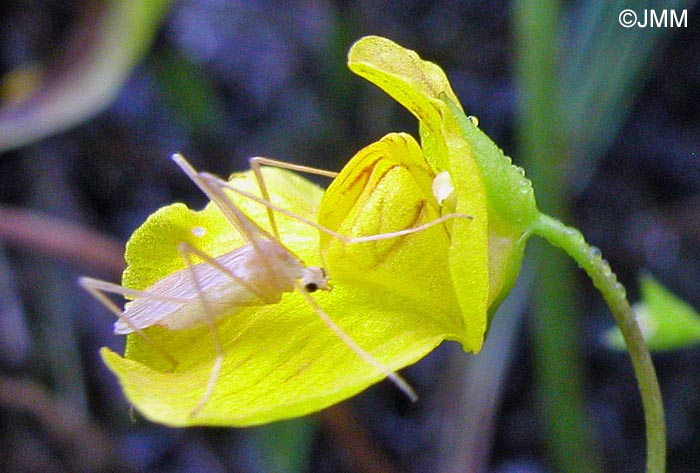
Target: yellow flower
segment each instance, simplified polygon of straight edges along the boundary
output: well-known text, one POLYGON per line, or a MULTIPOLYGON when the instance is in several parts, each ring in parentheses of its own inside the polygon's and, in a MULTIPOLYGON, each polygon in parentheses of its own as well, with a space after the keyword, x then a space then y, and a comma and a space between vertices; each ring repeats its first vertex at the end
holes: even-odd
MULTIPOLYGON (((389 233, 413 228, 454 212, 470 218, 455 218, 413 234, 362 243, 347 243, 287 216, 277 215, 282 242, 308 266, 323 266, 330 276, 333 290, 312 294, 320 307, 365 351, 390 370, 397 370, 422 358, 445 339, 459 341, 466 351, 477 352, 482 346, 490 312, 505 295, 516 278, 529 225, 538 215, 529 183, 493 143, 465 116, 441 68, 386 39, 368 36, 353 46, 349 59, 350 69, 376 83, 415 114, 421 124, 421 146, 409 134, 393 133, 361 150, 343 169, 325 193, 304 179, 279 169, 264 169, 272 203, 348 237, 389 233)), ((216 352, 207 326, 188 330, 147 329, 149 336, 179 362, 175 368, 138 335, 130 335, 124 358, 105 348, 101 355, 119 379, 129 400, 147 418, 170 425, 253 425, 310 413, 346 399, 382 379, 385 374, 361 358, 328 328, 300 293, 285 293, 280 303, 236 308, 217 324, 217 334, 223 345, 224 361, 212 393, 196 415, 190 415, 204 394, 216 352)), ((159 210, 134 233, 127 246, 124 286, 141 290, 186 265, 176 248, 184 241, 214 257, 229 252, 245 243, 212 203, 197 213, 178 203, 159 210)), ((230 192, 229 199, 262 227, 267 228, 266 207, 230 192)), ((251 172, 233 175, 230 185, 252 193, 258 192, 251 172)))
MULTIPOLYGON (((425 158, 436 175, 445 171, 449 174, 454 188, 457 211, 470 212, 466 203, 472 199, 474 193, 484 192, 486 197, 488 237, 489 308, 492 313, 512 287, 518 274, 526 240, 530 232, 530 227, 537 219, 539 214, 530 181, 525 178, 523 170, 513 165, 510 159, 479 129, 474 120, 467 117, 454 93, 444 72, 436 64, 423 60, 413 51, 406 49, 386 38, 371 36, 360 39, 349 51, 349 67, 354 72, 372 82, 404 106, 419 120, 422 147, 425 158)), ((461 254, 453 264, 459 264, 459 258, 468 258, 469 254, 461 254)), ((462 304, 463 311, 470 310, 469 304, 462 304)))

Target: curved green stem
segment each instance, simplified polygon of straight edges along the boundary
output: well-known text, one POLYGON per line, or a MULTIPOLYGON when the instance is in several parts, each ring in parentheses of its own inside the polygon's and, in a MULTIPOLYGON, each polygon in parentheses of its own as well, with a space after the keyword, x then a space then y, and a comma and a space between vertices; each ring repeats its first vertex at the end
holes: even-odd
POLYGON ((542 213, 532 229, 533 233, 545 238, 549 243, 562 249, 586 272, 607 303, 624 337, 640 390, 645 415, 647 442, 647 472, 665 472, 666 446, 666 437, 662 399, 655 370, 649 353, 631 307, 627 299, 625 290, 598 249, 589 245, 579 231, 567 226, 555 219, 542 213))

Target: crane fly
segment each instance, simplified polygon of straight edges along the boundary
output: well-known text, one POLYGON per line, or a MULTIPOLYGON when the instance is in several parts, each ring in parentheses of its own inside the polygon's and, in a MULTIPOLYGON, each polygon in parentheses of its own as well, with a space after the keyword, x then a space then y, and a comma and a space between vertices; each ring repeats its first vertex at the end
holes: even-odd
POLYGON ((145 333, 144 329, 159 325, 171 330, 184 330, 205 325, 209 327, 216 355, 205 392, 189 415, 194 416, 204 407, 214 391, 224 359, 224 352, 216 330, 216 320, 224 316, 231 316, 244 307, 279 303, 285 293, 296 291, 301 294, 310 307, 329 328, 356 354, 383 374, 412 400, 418 399, 416 393, 404 379, 358 345, 319 305, 310 294, 318 290, 330 290, 329 277, 322 267, 307 266, 281 242, 273 211, 308 224, 345 242, 352 243, 381 240, 414 233, 456 217, 471 218, 461 214, 448 214, 425 224, 395 232, 350 238, 333 231, 271 203, 268 191, 260 169, 260 165, 269 165, 334 177, 336 173, 281 162, 264 158, 251 158, 251 164, 261 193, 260 197, 238 189, 214 175, 197 171, 178 153, 171 158, 183 171, 217 206, 231 225, 245 239, 245 244, 225 254, 213 257, 185 242, 177 246, 186 266, 162 278, 144 290, 136 290, 88 277, 79 278, 79 284, 118 317, 114 327, 115 334, 138 334, 161 354, 173 367, 177 367, 177 361, 145 333), (266 231, 243 213, 226 194, 227 189, 266 206, 271 232, 266 231), (122 310, 108 297, 109 293, 121 295, 129 299, 122 310))

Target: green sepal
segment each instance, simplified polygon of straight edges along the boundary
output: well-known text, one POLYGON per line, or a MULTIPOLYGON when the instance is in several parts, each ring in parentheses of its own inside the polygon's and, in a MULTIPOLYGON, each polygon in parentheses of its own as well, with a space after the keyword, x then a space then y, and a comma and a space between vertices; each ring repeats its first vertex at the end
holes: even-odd
MULTIPOLYGON (((421 145, 426 160, 435 174, 448 170, 455 185, 456 206, 444 210, 453 211, 470 195, 485 189, 488 224, 489 280, 488 307, 491 314, 509 291, 517 278, 530 228, 539 215, 530 181, 525 178, 523 170, 513 165, 511 160, 466 116, 444 73, 436 64, 422 59, 413 51, 404 48, 385 38, 370 36, 361 39, 353 45, 348 56, 351 70, 377 85, 414 114, 420 123, 421 145)), ((460 264, 457 257, 453 264, 460 264)))

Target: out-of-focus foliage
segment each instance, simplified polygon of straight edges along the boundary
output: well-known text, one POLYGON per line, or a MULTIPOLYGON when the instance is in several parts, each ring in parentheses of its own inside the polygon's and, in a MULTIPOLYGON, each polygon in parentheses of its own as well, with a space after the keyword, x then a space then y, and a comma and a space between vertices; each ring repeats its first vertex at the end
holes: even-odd
MULTIPOLYGON (((530 332, 509 332, 509 342, 492 347, 501 360, 513 348, 512 367, 495 366, 485 357, 466 357, 474 372, 507 372, 504 384, 482 376, 470 384, 463 379, 465 358, 457 346, 444 346, 403 373, 423 397, 413 406, 382 383, 351 402, 321 413, 320 431, 313 422, 297 428, 293 422, 276 430, 169 429, 129 418, 129 407, 97 355, 100 345, 121 351, 121 341, 111 333, 112 319, 76 288, 76 276, 87 273, 118 281, 121 254, 86 239, 51 239, 64 248, 38 251, 29 243, 61 233, 56 226, 25 226, 4 209, 11 205, 102 231, 121 244, 155 209, 179 199, 199 208, 204 200, 166 160, 173 151, 183 151, 199 167, 221 175, 246 168, 246 157, 259 154, 336 170, 358 149, 397 128, 413 131, 414 120, 396 104, 349 73, 342 59, 354 39, 371 33, 391 38, 444 67, 464 108, 479 117, 480 127, 523 166, 522 151, 515 148, 513 116, 519 91, 514 77, 513 10, 498 2, 481 0, 384 2, 302 1, 296 9, 284 2, 184 0, 172 3, 151 49, 127 79, 112 105, 82 125, 0 156, 0 229, 4 254, 0 284, 0 367, 4 378, 15 375, 26 389, 3 382, 0 399, 0 469, 32 471, 107 469, 166 471, 188 468, 210 471, 259 471, 281 435, 300 442, 294 450, 318 472, 384 466, 387 471, 465 471, 467 462, 480 463, 490 470, 545 470, 543 431, 536 425, 530 332), (65 255, 82 253, 88 249, 112 256, 101 260, 104 274, 65 255), (466 427, 480 427, 466 448, 465 419, 479 419, 466 427), (112 456, 92 446, 98 438, 112 456), (46 414, 78 411, 64 419, 46 414)), ((697 3, 655 5, 589 1, 567 3, 558 15, 557 33, 571 37, 551 58, 578 57, 567 75, 577 80, 562 93, 550 83, 539 84, 559 107, 576 96, 577 111, 546 123, 576 135, 576 171, 568 174, 572 219, 604 253, 635 299, 637 272, 646 267, 695 307, 700 307, 700 268, 698 130, 700 126, 700 54, 697 3), (688 8, 689 27, 628 31, 619 26, 616 8, 688 8), (603 139, 609 151, 591 151, 589 143, 603 139), (614 83, 621 74, 635 76, 622 87, 614 83), (609 109, 619 95, 626 109, 609 109), (645 51, 642 60, 629 49, 636 45, 645 51)), ((643 436, 627 412, 637 412, 636 387, 625 358, 600 346, 600 334, 611 323, 597 296, 578 284, 574 302, 587 317, 574 320, 586 375, 586 404, 606 468, 622 473, 640 471, 641 449, 619 447, 643 436)), ((90 44, 92 28, 80 28, 82 17, 95 18, 94 2, 72 2, 9 0, 0 4, 0 71, 3 75, 29 64, 71 63, 68 43, 90 44)), ((670 435, 669 472, 692 470, 700 447, 697 390, 691 389, 700 377, 695 347, 659 357, 670 435)), ((527 162, 528 177, 539 175, 538 202, 544 210, 542 187, 563 174, 560 166, 546 160, 539 171, 527 162)), ((522 312, 528 294, 506 304, 519 309, 503 314, 509 323, 522 312)), ((540 126, 540 115, 525 114, 523 123, 540 126)), ((553 350, 552 368, 560 365, 561 351, 553 350)), ((529 36, 527 46, 534 49, 539 39, 529 36)), ((536 27, 542 18, 529 17, 536 27)))
MULTIPOLYGON (((640 278, 641 298, 634 308, 646 342, 650 349, 654 351, 664 351, 684 348, 700 344, 700 316, 694 308, 674 294, 649 275, 645 274, 640 278)), ((624 349, 624 345, 621 334, 617 328, 612 328, 604 336, 605 340, 611 347, 619 350, 624 349)))
POLYGON ((94 15, 86 16, 79 35, 94 36, 93 41, 81 37, 70 51, 63 51, 65 64, 58 67, 40 66, 36 64, 23 64, 5 78, 3 104, 0 108, 0 153, 20 147, 69 129, 99 113, 113 102, 136 65, 148 51, 170 4, 170 0, 112 0, 104 3, 94 15))

